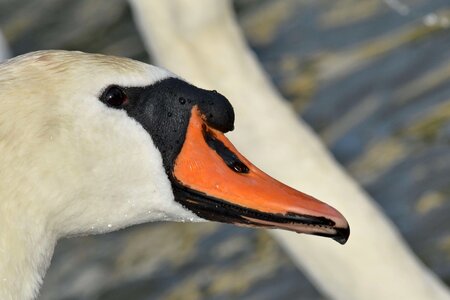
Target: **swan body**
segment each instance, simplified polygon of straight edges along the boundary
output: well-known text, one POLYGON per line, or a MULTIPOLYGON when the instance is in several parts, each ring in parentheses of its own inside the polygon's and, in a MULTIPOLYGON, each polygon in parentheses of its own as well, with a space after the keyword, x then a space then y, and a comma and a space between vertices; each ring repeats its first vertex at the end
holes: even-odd
POLYGON ((166 70, 128 59, 79 52, 57 51, 40 51, 13 58, 0 65, 0 299, 33 299, 37 294, 58 238, 84 234, 98 234, 145 222, 160 221, 198 222, 206 219, 248 226, 272 227, 332 237, 342 243, 347 240, 349 232, 347 223, 340 213, 318 200, 289 188, 269 177, 244 158, 222 134, 233 129, 234 113, 227 99, 216 92, 196 88, 166 70))

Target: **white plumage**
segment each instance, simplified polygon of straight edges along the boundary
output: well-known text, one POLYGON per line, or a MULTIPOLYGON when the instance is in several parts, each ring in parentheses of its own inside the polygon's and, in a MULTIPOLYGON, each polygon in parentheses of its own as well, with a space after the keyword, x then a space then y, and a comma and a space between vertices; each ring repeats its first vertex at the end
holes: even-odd
POLYGON ((131 60, 77 52, 41 51, 15 58, 0 65, 0 234, 0 300, 30 299, 35 296, 51 257, 56 240, 62 236, 108 232, 129 225, 158 220, 189 221, 200 219, 174 201, 170 183, 164 172, 160 154, 146 131, 123 111, 110 109, 98 100, 98 96, 107 85, 114 84, 143 86, 173 75, 164 70, 131 60))

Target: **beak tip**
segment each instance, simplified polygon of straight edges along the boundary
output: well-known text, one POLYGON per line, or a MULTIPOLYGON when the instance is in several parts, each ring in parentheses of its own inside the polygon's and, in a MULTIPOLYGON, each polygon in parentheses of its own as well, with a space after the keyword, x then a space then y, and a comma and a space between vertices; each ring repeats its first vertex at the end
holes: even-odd
POLYGON ((336 241, 342 245, 344 245, 347 241, 349 237, 350 233, 350 229, 348 226, 344 228, 335 228, 336 233, 332 238, 336 241))

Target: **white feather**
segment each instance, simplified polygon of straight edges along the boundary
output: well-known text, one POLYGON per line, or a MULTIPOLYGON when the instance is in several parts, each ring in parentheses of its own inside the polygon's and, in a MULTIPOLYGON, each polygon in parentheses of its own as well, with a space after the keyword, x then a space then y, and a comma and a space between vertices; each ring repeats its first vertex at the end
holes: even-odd
POLYGON ((51 257, 57 238, 71 235, 103 233, 138 223, 163 220, 182 221, 200 221, 198 217, 175 202, 170 183, 164 171, 161 155, 142 126, 122 111, 109 108, 99 101, 98 97, 107 86, 114 84, 125 86, 146 86, 173 75, 167 71, 128 59, 74 52, 54 51, 43 51, 29 54, 9 60, 0 65, 0 261, 0 299, 30 299, 35 296, 51 257))

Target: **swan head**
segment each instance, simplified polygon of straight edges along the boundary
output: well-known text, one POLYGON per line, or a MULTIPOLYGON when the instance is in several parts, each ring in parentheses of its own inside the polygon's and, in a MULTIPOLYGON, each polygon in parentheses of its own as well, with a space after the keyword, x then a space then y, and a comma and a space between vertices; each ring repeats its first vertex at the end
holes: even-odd
POLYGON ((285 229, 298 232, 331 237, 344 244, 349 234, 347 221, 339 212, 314 198, 292 189, 271 178, 253 165, 238 152, 223 133, 233 129, 234 115, 232 107, 226 98, 218 93, 197 88, 165 70, 129 59, 77 52, 57 51, 42 51, 25 55, 8 61, 0 66, 0 95, 3 105, 0 115, 0 150, 5 153, 0 160, 4 166, 9 166, 8 173, 2 173, 0 188, 8 194, 4 207, 21 211, 35 222, 41 222, 58 237, 72 235, 107 232, 138 223, 163 220, 178 221, 192 221, 213 220, 241 225, 285 229))

